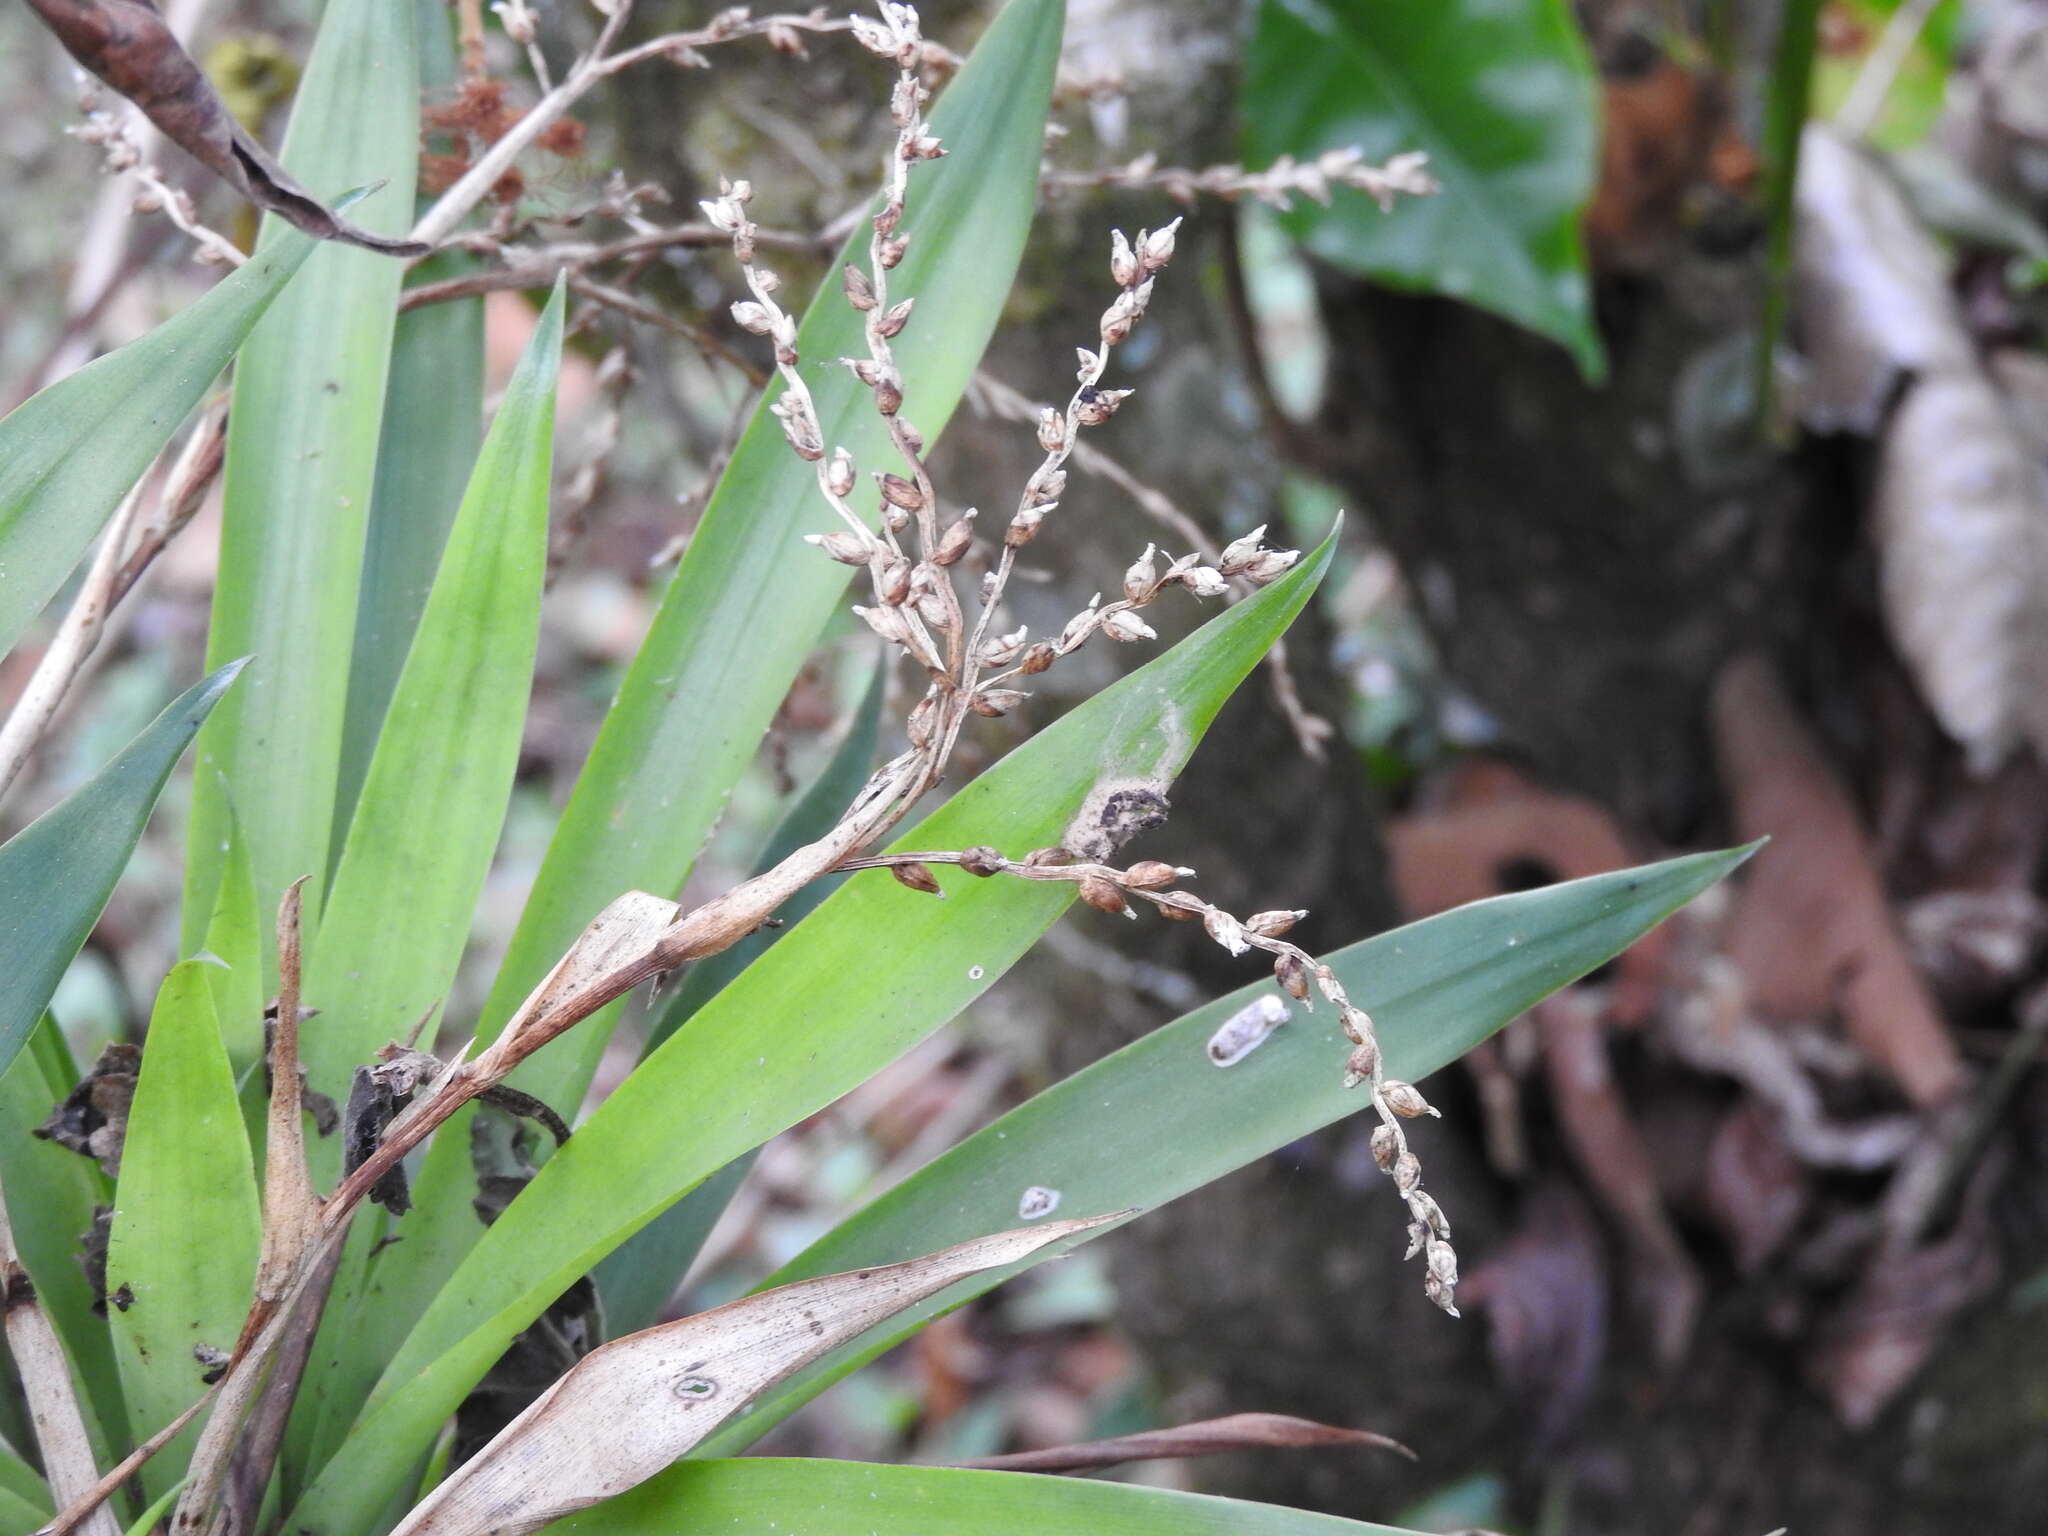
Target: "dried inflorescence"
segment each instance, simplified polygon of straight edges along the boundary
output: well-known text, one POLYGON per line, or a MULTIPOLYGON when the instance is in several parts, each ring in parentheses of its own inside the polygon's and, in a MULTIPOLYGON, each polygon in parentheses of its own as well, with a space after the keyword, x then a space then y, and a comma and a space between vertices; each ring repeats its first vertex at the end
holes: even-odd
MULTIPOLYGON (((1126 570, 1112 601, 1097 594, 1056 633, 1034 639, 1026 629, 991 633, 1020 551, 1033 542, 1062 502, 1069 460, 1083 431, 1106 424, 1132 391, 1102 387, 1112 352, 1143 321, 1157 277, 1173 259, 1180 222, 1111 239, 1110 272, 1118 292, 1100 318, 1095 346, 1078 348, 1077 386, 1064 411, 1044 407, 1036 424, 1043 459, 1027 480, 976 595, 977 616, 968 631, 950 572, 974 544, 975 511, 941 523, 939 497, 923 458, 924 440, 904 414, 902 379, 890 345, 909 321, 915 299, 894 299, 888 283, 911 238, 904 225, 909 168, 946 152, 922 115, 928 94, 917 71, 924 49, 914 8, 885 2, 879 20, 856 20, 857 40, 899 66, 890 113, 896 128, 880 210, 873 216, 869 269, 845 268, 845 297, 864 316, 867 356, 840 360, 871 391, 902 468, 871 471, 881 497, 881 525, 873 530, 850 504, 858 467, 845 447, 826 449, 813 396, 798 369, 797 323, 776 299, 780 279, 759 264, 747 182, 721 182, 721 195, 702 204, 708 220, 729 237, 753 297, 732 306, 740 327, 770 340, 785 390, 771 406, 794 452, 816 466, 819 489, 844 526, 808 539, 836 561, 867 569, 875 602, 853 609, 877 634, 917 662, 931 681, 906 722, 921 780, 935 780, 968 716, 1003 716, 1029 696, 1010 684, 1044 671, 1099 632, 1126 644, 1157 638, 1138 613, 1176 585, 1201 598, 1225 597, 1234 578, 1256 586, 1281 577, 1300 553, 1265 546, 1263 526, 1227 545, 1212 565, 1193 553, 1172 557, 1151 544, 1126 570)), ((1015 861, 986 846, 952 853, 859 857, 852 846, 838 869, 886 868, 907 888, 939 895, 931 864, 952 863, 978 875, 1072 882, 1083 900, 1100 910, 1134 916, 1133 903, 1149 903, 1170 918, 1196 921, 1233 956, 1255 948, 1271 954, 1282 990, 1309 1008, 1316 992, 1336 1007, 1354 1047, 1344 1073, 1347 1086, 1367 1085, 1379 1117, 1371 1150, 1410 1208, 1411 1255, 1425 1255, 1429 1297, 1453 1314, 1457 1267, 1447 1219, 1420 1183, 1420 1162, 1407 1145, 1402 1120, 1435 1112, 1412 1085, 1386 1077, 1370 1017, 1351 1002, 1333 969, 1281 937, 1304 913, 1282 909, 1239 919, 1178 886, 1192 871, 1150 860, 1122 868, 1060 848, 1042 849, 1015 861)), ((1296 167, 1278 168, 1297 190, 1325 191, 1332 177, 1393 190, 1426 190, 1419 159, 1367 174, 1354 158, 1338 155, 1306 181, 1296 167)), ((901 776, 901 759, 877 777, 901 776)))
POLYGON ((1306 162, 1284 155, 1263 171, 1251 172, 1237 164, 1215 165, 1198 170, 1159 166, 1156 155, 1146 154, 1122 166, 1094 172, 1052 172, 1047 179, 1057 186, 1160 190, 1177 201, 1191 204, 1204 194, 1234 201, 1248 197, 1284 212, 1298 195, 1327 206, 1336 187, 1365 191, 1387 212, 1399 196, 1429 196, 1441 189, 1427 170, 1427 154, 1417 150, 1393 155, 1382 166, 1368 163, 1362 150, 1354 146, 1328 150, 1306 162))

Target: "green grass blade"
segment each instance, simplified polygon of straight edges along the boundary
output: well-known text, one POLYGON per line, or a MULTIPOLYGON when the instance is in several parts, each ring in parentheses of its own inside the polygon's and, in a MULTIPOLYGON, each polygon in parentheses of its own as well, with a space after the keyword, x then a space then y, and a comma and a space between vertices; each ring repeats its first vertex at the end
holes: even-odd
POLYGON ((48 1486, 44 1480, 11 1445, 0 1444, 0 1531, 13 1536, 17 1532, 25 1533, 46 1521, 53 1511, 48 1486))
MULTIPOLYGON (((126 1135, 108 1255, 109 1316, 134 1441, 139 1442, 185 1409, 203 1390, 207 1367, 194 1355, 195 1347, 232 1350, 252 1296, 260 1239, 260 1204, 251 1153, 216 1017, 204 960, 175 966, 160 989, 151 1018, 126 1135)), ((147 1496, 154 1499, 181 1476, 200 1428, 195 1423, 147 1464, 140 1475, 147 1496)))
POLYGON ((229 843, 203 945, 205 952, 222 963, 206 971, 212 989, 224 1047, 238 1081, 263 1059, 265 1050, 263 1014, 266 1002, 262 964, 263 933, 268 922, 257 906, 247 843, 236 831, 229 813, 229 843))
MULTIPOLYGON (((335 822, 336 846, 340 845, 477 454, 483 423, 483 306, 480 298, 433 305, 401 314, 396 322, 355 627, 335 822)), ((463 256, 433 257, 413 273, 417 282, 433 281, 465 269, 463 256)))
POLYGON ((0 1072, 10 1064, 43 1013, 60 979, 97 921, 142 832, 172 766, 241 669, 241 662, 230 662, 179 697, 98 774, 0 848, 0 972, 9 982, 0 992, 0 1072))
POLYGON ((272 244, 188 308, 129 345, 98 359, 26 401, 0 423, 0 656, 11 650, 24 628, 57 592, 114 509, 176 430, 313 249, 312 238, 294 231, 272 244))
MULTIPOLYGON (((830 1232, 764 1284, 873 1265, 1014 1223, 1022 1191, 1034 1185, 1061 1191, 1061 1211, 1153 1209, 1361 1108, 1368 1102, 1339 1081, 1348 1047, 1332 1010, 1301 1011, 1239 1064, 1220 1071, 1206 1057, 1206 1043, 1222 1021, 1260 995, 1279 995, 1270 979, 1240 989, 1149 1034, 1042 1093, 952 1149, 830 1232)), ((1324 957, 1377 1024, 1390 1075, 1412 1082, 1444 1067, 1548 994, 1605 962, 1749 856, 1746 849, 1698 855, 1484 901, 1377 936, 1324 957)), ((977 1277, 903 1313, 889 1325, 772 1389, 701 1447, 702 1455, 733 1454, 855 1366, 1017 1269, 977 1277)), ((1387 1243, 1399 1242, 1403 1214, 1391 1197, 1378 1210, 1387 1243)))
POLYGON ((1777 352, 1789 310, 1794 229, 1794 202, 1801 142, 1808 116, 1819 37, 1821 0, 1786 0, 1781 9, 1766 93, 1763 145, 1765 159, 1766 283, 1760 330, 1755 394, 1758 424, 1768 432, 1773 425, 1777 352))
POLYGON ((50 1069, 63 1046, 56 1022, 46 1013, 29 1046, 0 1077, 0 1178, 7 1190, 10 1220, 18 1247, 46 1313, 64 1345, 79 1381, 81 1410, 100 1450, 125 1436, 126 1418, 112 1343, 104 1320, 93 1311, 94 1297, 78 1258, 96 1206, 111 1203, 112 1188, 91 1159, 29 1134, 70 1091, 78 1079, 75 1071, 50 1069))
MULTIPOLYGON (((750 1152, 721 1169, 631 1238, 599 1265, 595 1273, 609 1337, 620 1337, 652 1325, 753 1162, 750 1152)), ((875 759, 885 678, 879 666, 844 738, 822 772, 792 806, 768 840, 753 870, 758 874, 828 832, 869 776, 875 759)), ((694 966, 650 1023, 643 1055, 651 1053, 790 928, 803 919, 845 881, 842 877, 812 882, 779 911, 783 929, 765 929, 694 966)))
MULTIPOLYGON (((344 1100, 353 1070, 391 1040, 405 1038, 422 1015, 445 996, 456 975, 511 793, 531 686, 546 562, 555 393, 561 346, 564 301, 559 288, 527 346, 479 455, 387 713, 334 881, 327 914, 308 972, 304 997, 321 1015, 302 1037, 309 1084, 344 1100)), ((338 1273, 306 1398, 311 1403, 289 1464, 297 1469, 323 1450, 319 1425, 333 1419, 345 1427, 387 1356, 371 1342, 393 1325, 356 1317, 370 1243, 359 1231, 338 1273)), ((340 1151, 331 1139, 308 1147, 317 1184, 333 1181, 340 1151)), ((406 1262, 432 1262, 436 1249, 429 1243, 406 1253, 406 1262)), ((476 1224, 467 1209, 452 1218, 476 1224)))
POLYGON ((793 1526, 807 1536, 961 1536, 1042 1536, 1063 1531, 1098 1536, 1417 1536, 1394 1528, 1272 1505, 1089 1479, 808 1459, 687 1460, 614 1500, 544 1527, 556 1536, 667 1536, 678 1529, 765 1532, 793 1526))
MULTIPOLYGON (((313 874, 304 897, 307 933, 315 931, 328 866, 358 590, 401 265, 385 256, 328 242, 309 260, 300 282, 258 324, 238 359, 226 457, 222 538, 208 655, 254 657, 246 686, 204 731, 195 783, 186 869, 183 948, 197 950, 211 912, 231 823, 248 840, 258 907, 271 913, 291 881, 313 874)), ((401 233, 410 214, 418 148, 418 90, 411 0, 331 0, 325 10, 287 133, 283 162, 316 196, 382 181, 360 208, 362 225, 380 233, 401 233)), ((264 248, 286 236, 275 218, 266 221, 264 248)))
POLYGON ((1261 0, 1246 51, 1243 91, 1245 161, 1263 168, 1284 154, 1309 162, 1323 152, 1356 146, 1374 163, 1405 151, 1425 150, 1441 193, 1403 200, 1385 214, 1365 192, 1341 190, 1326 204, 1304 199, 1279 219, 1316 256, 1394 288, 1434 292, 1485 308, 1566 346, 1589 382, 1605 376, 1579 222, 1598 175, 1599 78, 1567 0, 1431 0, 1427 3, 1340 3, 1336 0, 1261 0))
MULTIPOLYGON (((1072 887, 947 874, 948 900, 919 895, 886 878, 850 881, 715 998, 618 1088, 485 1233, 407 1338, 357 1425, 290 1518, 299 1536, 349 1536, 365 1527, 398 1474, 512 1338, 569 1284, 718 1168, 857 1085, 961 1011, 1036 941, 1072 900, 1072 887), (829 1006, 790 1006, 803 998, 831 1000, 829 1006)), ((969 784, 895 846, 953 848, 986 842, 1015 854, 1060 840, 1099 783, 1170 781, 1233 689, 1297 613, 1329 566, 1335 535, 1286 578, 1213 620, 1172 650, 1081 705, 969 784)))
POLYGON ((48 1521, 51 1511, 47 1496, 39 1502, 31 1500, 10 1486, 0 1485, 0 1536, 27 1536, 48 1521))
MULTIPOLYGON (((815 489, 814 468, 793 456, 767 409, 780 387, 770 390, 732 456, 579 778, 484 1013, 480 1032, 488 1040, 595 913, 624 889, 675 892, 845 588, 848 571, 803 548, 799 536, 836 525, 815 489)), ((1035 205, 1044 124, 1063 25, 1062 0, 1010 0, 931 113, 949 156, 914 172, 906 228, 915 232, 907 256, 892 274, 892 293, 916 296, 916 311, 894 346, 905 378, 905 414, 934 442, 958 402, 1005 301, 1035 205)), ((835 275, 804 319, 798 343, 827 444, 845 444, 865 469, 891 462, 884 429, 867 392, 834 360, 863 353, 858 316, 844 301, 835 275)), ((559 1106, 579 1103, 604 1043, 609 1015, 574 1031, 523 1066, 513 1083, 559 1106)), ((865 227, 849 243, 846 259, 865 262, 865 227)))

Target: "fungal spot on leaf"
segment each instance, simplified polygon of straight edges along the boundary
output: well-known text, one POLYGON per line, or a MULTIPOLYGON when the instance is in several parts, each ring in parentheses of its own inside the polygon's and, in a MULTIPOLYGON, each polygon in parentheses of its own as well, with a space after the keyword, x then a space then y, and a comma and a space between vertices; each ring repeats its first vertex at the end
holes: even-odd
POLYGON ((107 1297, 108 1302, 118 1310, 125 1313, 134 1303, 135 1297, 130 1285, 124 1283, 107 1297))
POLYGON ((1206 1048, 1209 1059, 1218 1068, 1227 1068, 1244 1059, 1292 1016, 1290 1011, 1277 995, 1264 994, 1249 1005, 1233 1014, 1212 1034, 1206 1048))
POLYGON ((1171 807, 1164 793, 1165 783, 1126 778, 1100 780, 1062 836, 1062 845, 1080 857, 1095 862, 1108 862, 1124 845, 1141 834, 1165 824, 1171 807))
POLYGON ((1032 1221, 1044 1218, 1056 1210, 1062 1198, 1061 1191, 1034 1185, 1024 1191, 1018 1206, 1018 1215, 1021 1220, 1032 1221))
POLYGON ((682 1378, 675 1384, 674 1391, 676 1396, 690 1403, 707 1400, 717 1395, 719 1385, 710 1378, 692 1375, 682 1378))

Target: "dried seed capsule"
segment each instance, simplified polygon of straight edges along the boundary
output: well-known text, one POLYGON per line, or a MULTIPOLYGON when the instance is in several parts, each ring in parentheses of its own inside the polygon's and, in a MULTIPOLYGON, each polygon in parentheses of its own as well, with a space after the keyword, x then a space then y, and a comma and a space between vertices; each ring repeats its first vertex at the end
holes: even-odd
POLYGON ((1042 469, 1033 475, 1026 486, 1023 499, 1025 506, 1045 506, 1057 502, 1063 493, 1067 478, 1066 470, 1058 468, 1047 470, 1042 469))
POLYGON ((1167 891, 1155 898, 1156 905, 1165 917, 1178 921, 1190 921, 1202 919, 1209 909, 1207 903, 1190 893, 1167 891))
POLYGON ((1380 1059, 1377 1045, 1370 1041, 1355 1048, 1347 1061, 1343 1079, 1344 1086, 1348 1089, 1356 1087, 1370 1080, 1378 1069, 1380 1059))
POLYGON ((872 608, 854 605, 852 611, 883 639, 895 643, 904 643, 908 635, 897 610, 889 607, 878 607, 872 608))
POLYGON ((821 534, 805 535, 806 541, 822 549, 831 558, 840 563, 855 566, 867 565, 872 551, 869 541, 848 531, 835 530, 821 534))
POLYGON ((1183 585, 1196 596, 1202 598, 1213 598, 1225 596, 1229 590, 1227 582, 1219 571, 1210 567, 1198 565, 1186 571, 1181 578, 1183 585))
POLYGON ((773 317, 763 304, 749 300, 741 300, 731 304, 731 313, 736 323, 752 334, 767 335, 773 326, 773 317))
POLYGON ((1222 552, 1219 562, 1222 572, 1226 575, 1235 575, 1246 567, 1260 552, 1267 525, 1262 524, 1247 534, 1227 545, 1222 552))
POLYGON ((1041 448, 1048 453, 1056 453, 1066 445, 1066 424, 1060 412, 1050 406, 1040 407, 1037 430, 1037 440, 1041 448))
POLYGON ((1403 1151, 1396 1158, 1389 1172, 1398 1190, 1405 1195, 1419 1187, 1421 1179, 1421 1166, 1419 1158, 1411 1151, 1403 1151))
POLYGON ((962 559, 971 547, 975 509, 970 509, 943 531, 931 557, 932 563, 942 567, 949 567, 962 559))
POLYGON ((1307 915, 1306 909, 1278 909, 1256 913, 1245 920, 1245 925, 1251 932, 1264 937, 1279 937, 1292 929, 1299 920, 1307 915))
POLYGON ((1298 1000, 1306 1002, 1309 994, 1308 974, 1305 967, 1298 957, 1292 954, 1282 954, 1275 961, 1275 972, 1278 982, 1288 994, 1298 1000))
POLYGON ((1245 568, 1242 573, 1248 580, 1261 585, 1269 583, 1282 575, 1296 563, 1300 557, 1299 551, 1290 550, 1284 551, 1266 550, 1260 552, 1245 568))
POLYGON ((1039 508, 1022 509, 1014 515, 1005 531, 1004 540, 1005 546, 1014 549, 1023 547, 1036 537, 1046 509, 1039 508))
POLYGON ((1006 867, 1007 861, 993 847, 978 845, 961 850, 958 867, 972 874, 985 878, 999 873, 1006 867))
POLYGON ((1001 718, 1027 700, 1031 695, 1021 691, 1001 688, 991 689, 983 688, 970 699, 969 708, 978 715, 990 718, 1001 718))
POLYGON ((1073 857, 1069 850, 1059 846, 1050 846, 1033 850, 1027 854, 1023 862, 1028 867, 1057 867, 1073 863, 1073 857))
POLYGON ((1118 288, 1126 288, 1136 280, 1139 274, 1139 265, 1137 257, 1123 232, 1119 229, 1112 231, 1111 275, 1118 288))
POLYGON ((899 883, 913 890, 932 895, 944 895, 932 870, 922 862, 907 862, 889 865, 891 873, 899 883))
POLYGON ((875 565, 874 582, 877 594, 881 601, 891 606, 900 606, 909 595, 911 584, 911 564, 904 556, 892 552, 879 557, 875 565))
POLYGON ((1449 1243, 1432 1237, 1425 1245, 1425 1260, 1432 1276, 1447 1288, 1454 1287, 1458 1280, 1458 1269, 1455 1251, 1449 1243))
POLYGON ((886 236, 878 242, 877 255, 883 269, 892 269, 899 265, 906 251, 910 238, 908 234, 886 236))
POLYGON ((1169 262, 1175 250, 1177 230, 1182 218, 1176 217, 1170 224, 1158 230, 1141 234, 1137 249, 1138 263, 1147 274, 1162 270, 1169 262))
POLYGON ((930 629, 943 633, 953 628, 956 622, 956 613, 941 594, 934 590, 927 589, 918 592, 913 602, 919 616, 930 629))
POLYGON ((914 296, 893 305, 876 324, 877 332, 885 338, 893 338, 901 333, 910 318, 915 302, 914 296))
POLYGON ((1019 664, 1020 673, 1031 675, 1043 672, 1053 664, 1057 654, 1054 647, 1049 643, 1042 641, 1034 644, 1025 651, 1019 664))
POLYGON ((878 412, 887 417, 894 417, 900 409, 903 401, 900 379, 892 369, 883 372, 875 388, 875 399, 878 412))
POLYGON ((893 505, 912 511, 918 510, 925 505, 925 497, 916 482, 891 472, 876 472, 875 476, 885 499, 893 505))
POLYGON ((1372 1157, 1377 1167, 1383 1172, 1391 1171, 1403 1150, 1399 1133, 1392 1126, 1382 1123, 1374 1126, 1369 1143, 1372 1157))
POLYGON ((1355 1044, 1362 1044, 1374 1037, 1374 1031, 1371 1019, 1365 1012, 1347 1003, 1343 1006, 1341 1021, 1344 1032, 1355 1044))
POLYGON ((842 447, 835 449, 826 471, 827 487, 833 495, 842 498, 850 495, 855 485, 855 466, 853 458, 847 450, 842 447))
POLYGON ((1116 610, 1103 621, 1102 628, 1111 638, 1124 643, 1130 643, 1157 638, 1157 632, 1128 610, 1116 610))
POLYGON ((1078 882, 1079 895, 1091 906, 1107 913, 1119 914, 1129 912, 1128 904, 1122 894, 1113 883, 1098 876, 1087 876, 1078 882))
POLYGON ((1245 939, 1242 926, 1236 918, 1219 908, 1211 907, 1203 916, 1204 926, 1210 937, 1234 956, 1243 954, 1249 946, 1245 939))
POLYGON ((1156 860, 1145 860, 1132 865, 1124 874, 1124 883, 1130 888, 1142 890, 1162 890, 1190 872, 1156 860))
POLYGON ((1157 581, 1157 568, 1154 558, 1155 546, 1148 544, 1143 555, 1128 568, 1123 577, 1122 589, 1126 598, 1134 602, 1142 601, 1149 595, 1157 581))
POLYGON ((1080 390, 1076 401, 1075 414, 1077 421, 1084 426, 1099 426, 1108 420, 1122 402, 1134 392, 1129 389, 1099 390, 1091 387, 1080 390))
POLYGON ((1434 1275, 1426 1276, 1424 1290, 1429 1300, 1454 1318, 1461 1315, 1454 1303, 1452 1288, 1442 1283, 1434 1275))
POLYGON ((1404 1081, 1388 1079, 1381 1084, 1381 1098, 1392 1112, 1404 1118, 1441 1117, 1413 1085, 1404 1081))
POLYGON ((875 307, 877 300, 871 281, 867 275, 858 268, 850 264, 844 268, 843 277, 846 296, 852 307, 859 311, 869 311, 875 307))

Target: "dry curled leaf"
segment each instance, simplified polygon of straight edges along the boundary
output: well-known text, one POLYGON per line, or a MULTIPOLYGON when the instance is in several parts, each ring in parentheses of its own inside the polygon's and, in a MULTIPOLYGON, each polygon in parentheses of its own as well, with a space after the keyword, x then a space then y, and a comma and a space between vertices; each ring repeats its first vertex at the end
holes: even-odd
POLYGON ((674 1462, 769 1387, 896 1314, 967 1276, 1014 1263, 1056 1241, 1120 1218, 1120 1214, 1037 1225, 980 1238, 904 1263, 799 1282, 612 1342, 586 1356, 474 1458, 449 1477, 392 1534, 397 1536, 517 1536, 631 1488, 674 1462))
POLYGON ((141 1048, 123 1043, 108 1044, 87 1074, 31 1134, 96 1160, 109 1180, 118 1176, 129 1108, 135 1091, 141 1048))
POLYGON ((348 223, 302 188, 233 117, 210 82, 149 0, 28 0, 31 7, 76 61, 133 103, 171 140, 250 200, 313 235, 399 256, 423 255, 430 248, 419 242, 380 236, 348 223))
POLYGON ((1415 1460, 1415 1453, 1401 1442, 1377 1433, 1273 1413, 1242 1413, 1176 1426, 1092 1441, 974 1459, 956 1464, 966 1468, 1044 1473, 1062 1473, 1095 1470, 1133 1461, 1198 1456, 1259 1449, 1293 1449, 1332 1446, 1375 1446, 1415 1460))

